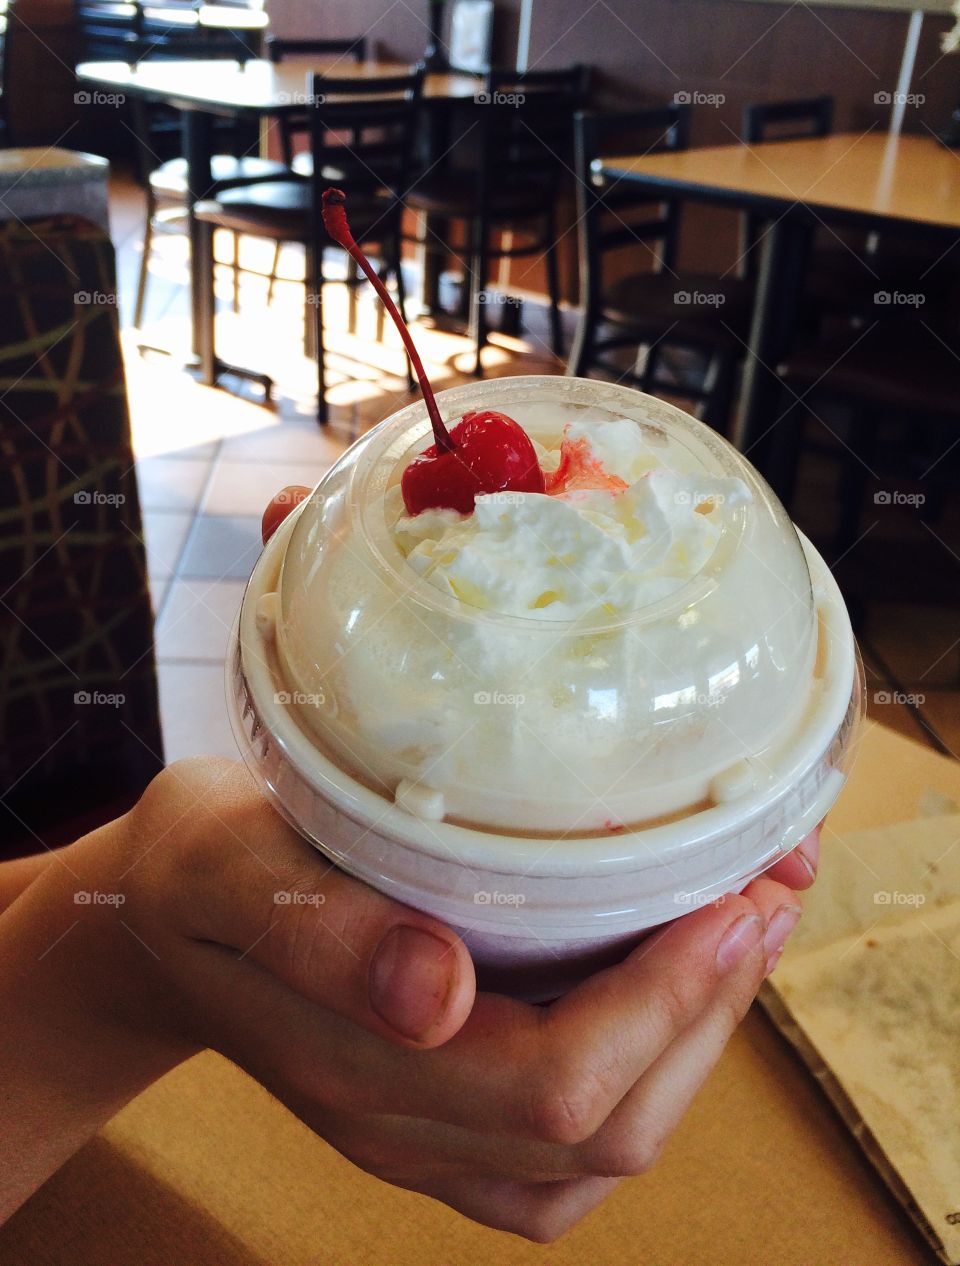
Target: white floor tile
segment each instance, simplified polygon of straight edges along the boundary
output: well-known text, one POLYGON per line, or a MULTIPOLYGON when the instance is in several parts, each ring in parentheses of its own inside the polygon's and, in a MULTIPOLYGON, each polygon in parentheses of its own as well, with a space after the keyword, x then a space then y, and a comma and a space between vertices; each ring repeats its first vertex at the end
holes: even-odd
POLYGON ((142 514, 144 538, 146 546, 148 572, 153 577, 163 577, 175 574, 194 515, 189 511, 161 510, 148 509, 142 514))
POLYGON ((197 508, 211 469, 210 460, 189 460, 173 457, 152 457, 139 460, 136 467, 141 506, 145 509, 180 510, 192 511, 197 508))
POLYGON ((247 579, 262 548, 260 516, 233 516, 199 515, 191 533, 179 571, 179 576, 217 579, 232 578, 247 579))
POLYGON ((200 755, 219 755, 239 760, 239 753, 227 719, 223 666, 219 664, 187 664, 175 662, 162 662, 157 666, 162 730, 167 763, 186 757, 200 755))
POLYGON ((310 463, 291 463, 264 459, 257 462, 217 462, 202 506, 204 515, 260 515, 272 495, 288 485, 297 484, 314 487, 329 467, 310 463))
POLYGON ((240 604, 244 588, 243 580, 206 581, 175 579, 172 584, 156 630, 156 646, 159 659, 224 661, 229 635, 240 604))

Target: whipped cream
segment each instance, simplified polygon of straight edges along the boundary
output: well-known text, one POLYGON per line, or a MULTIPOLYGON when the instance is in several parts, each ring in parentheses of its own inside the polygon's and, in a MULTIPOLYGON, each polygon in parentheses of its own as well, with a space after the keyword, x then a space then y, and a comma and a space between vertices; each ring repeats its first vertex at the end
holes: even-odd
POLYGON ((617 617, 671 595, 699 573, 708 561, 734 508, 752 499, 740 478, 705 478, 661 466, 662 457, 646 441, 643 430, 627 418, 603 422, 573 421, 551 438, 533 437, 547 479, 561 467, 566 454, 578 463, 571 487, 553 494, 502 492, 478 497, 473 514, 462 516, 451 510, 432 510, 412 517, 392 498, 387 513, 395 512, 394 537, 411 567, 434 587, 473 607, 508 615, 566 621, 594 613, 617 617), (575 486, 578 482, 607 484, 601 487, 575 486))

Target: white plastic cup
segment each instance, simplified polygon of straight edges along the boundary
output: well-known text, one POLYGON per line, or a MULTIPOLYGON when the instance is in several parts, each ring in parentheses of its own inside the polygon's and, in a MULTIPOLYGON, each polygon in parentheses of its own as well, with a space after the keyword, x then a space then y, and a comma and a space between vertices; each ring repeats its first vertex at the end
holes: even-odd
MULTIPOLYGON (((281 644, 283 566, 301 515, 316 515, 335 498, 348 505, 365 486, 349 484, 362 473, 363 457, 424 418, 423 405, 414 405, 380 425, 321 482, 315 498, 290 515, 265 548, 245 593, 227 666, 230 716, 241 751, 266 793, 291 824, 343 870, 403 903, 437 916, 464 937, 485 985, 531 999, 554 997, 601 964, 614 960, 648 931, 745 885, 791 851, 824 818, 844 783, 852 739, 863 710, 862 671, 844 602, 826 564, 806 539, 801 541, 811 589, 797 600, 810 603, 814 645, 810 671, 795 683, 798 702, 775 741, 765 743, 762 762, 737 761, 710 780, 711 802, 655 823, 585 834, 487 829, 441 818, 444 796, 432 804, 429 789, 397 785, 393 798, 345 768, 345 762, 303 717, 318 701, 297 698, 288 651, 281 644)), ((696 440, 705 427, 665 403, 623 388, 583 380, 528 378, 470 385, 437 397, 450 417, 470 407, 519 408, 533 391, 564 406, 578 400, 650 420, 696 440)), ((710 432, 705 441, 721 462, 737 464, 769 505, 770 492, 740 456, 710 432)))

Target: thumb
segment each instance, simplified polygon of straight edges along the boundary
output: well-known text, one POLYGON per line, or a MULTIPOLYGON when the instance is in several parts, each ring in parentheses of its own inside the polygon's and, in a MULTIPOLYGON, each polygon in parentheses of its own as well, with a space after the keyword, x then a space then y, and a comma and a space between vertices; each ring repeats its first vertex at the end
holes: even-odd
POLYGON ((298 836, 253 788, 244 770, 234 766, 191 807, 191 846, 178 860, 182 872, 173 882, 180 931, 194 940, 229 948, 243 961, 253 962, 298 994, 397 1044, 424 1048, 442 1045, 459 1030, 472 1010, 476 989, 473 964, 464 942, 442 922, 394 901, 337 869, 298 836))
POLYGON ((215 940, 240 952, 298 993, 378 1035, 402 1045, 426 1048, 443 1044, 461 1028, 472 1008, 476 989, 473 964, 465 946, 452 930, 430 917, 395 902, 331 867, 324 867, 319 858, 286 887, 277 888, 259 866, 259 891, 251 884, 243 901, 218 902, 211 931, 215 940))

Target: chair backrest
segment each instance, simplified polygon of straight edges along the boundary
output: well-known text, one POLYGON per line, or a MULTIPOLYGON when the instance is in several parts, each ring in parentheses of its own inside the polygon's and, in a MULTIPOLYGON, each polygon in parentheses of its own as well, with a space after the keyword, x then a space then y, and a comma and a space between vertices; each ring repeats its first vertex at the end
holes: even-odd
POLYGON ((574 112, 583 107, 589 72, 580 65, 568 69, 553 71, 522 72, 493 68, 486 75, 484 89, 475 95, 475 116, 470 120, 479 132, 479 157, 477 163, 477 209, 479 218, 483 220, 489 195, 495 188, 508 186, 511 181, 536 182, 542 186, 545 206, 556 197, 561 179, 572 163, 572 123, 574 112))
MULTIPOLYGON (((299 56, 342 57, 351 59, 359 65, 366 60, 367 45, 365 36, 337 39, 285 39, 270 35, 264 40, 264 53, 273 64, 280 64, 285 58, 299 56)), ((310 130, 310 113, 307 109, 286 111, 277 120, 283 162, 290 166, 293 160, 296 137, 308 135, 310 130)))
POLYGON ((78 61, 101 60, 137 60, 143 13, 139 4, 120 3, 115 0, 74 0, 75 24, 78 36, 78 61))
POLYGON ((603 255, 626 249, 640 249, 644 263, 654 260, 658 269, 675 265, 680 206, 675 202, 658 200, 634 188, 629 182, 606 181, 597 168, 603 158, 687 149, 689 143, 690 105, 673 105, 607 113, 577 112, 574 123, 574 143, 581 291, 582 302, 597 305, 603 293, 603 255))
POLYGON ((784 101, 748 104, 744 109, 742 131, 744 143, 753 144, 776 139, 781 140, 800 138, 822 137, 831 134, 835 104, 831 96, 784 101))
MULTIPOLYGON (((743 113, 742 132, 744 144, 760 144, 767 141, 820 138, 829 135, 832 130, 834 113, 834 98, 827 96, 786 101, 755 103, 746 106, 743 113)), ((759 247, 764 225, 763 217, 745 211, 740 221, 738 276, 755 282, 759 269, 759 247)))
POLYGON ((288 56, 332 56, 345 55, 350 57, 359 64, 366 60, 366 37, 362 35, 354 38, 322 39, 288 39, 270 35, 264 41, 264 54, 271 62, 278 63, 288 56))
POLYGON ((408 74, 388 77, 343 78, 312 74, 310 111, 313 200, 318 242, 326 241, 320 218, 321 194, 330 183, 329 169, 342 173, 336 178, 354 204, 377 199, 385 218, 394 217, 398 228, 402 197, 408 188, 412 143, 416 133, 424 73, 419 67, 408 74))

